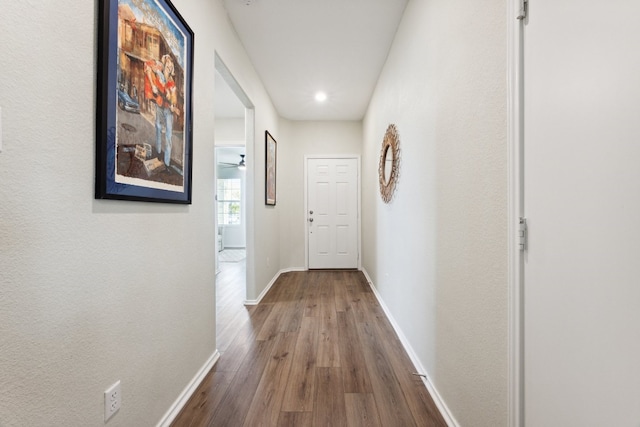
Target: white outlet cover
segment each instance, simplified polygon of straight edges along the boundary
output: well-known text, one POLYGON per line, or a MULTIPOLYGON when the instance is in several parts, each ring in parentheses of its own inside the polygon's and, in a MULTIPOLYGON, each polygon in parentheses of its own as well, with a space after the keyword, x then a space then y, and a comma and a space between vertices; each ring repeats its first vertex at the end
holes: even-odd
POLYGON ((105 422, 111 418, 120 408, 121 404, 121 392, 120 381, 118 381, 107 389, 104 393, 104 401, 105 416, 104 418, 105 422))

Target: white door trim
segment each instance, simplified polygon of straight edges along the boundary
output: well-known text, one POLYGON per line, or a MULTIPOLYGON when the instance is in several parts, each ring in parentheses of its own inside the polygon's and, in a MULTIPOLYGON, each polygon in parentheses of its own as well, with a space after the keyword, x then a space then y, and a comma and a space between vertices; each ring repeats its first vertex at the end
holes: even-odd
POLYGON ((523 171, 523 90, 523 27, 526 22, 517 19, 520 8, 521 0, 509 0, 507 7, 507 71, 508 85, 507 89, 508 163, 508 294, 508 353, 509 368, 508 375, 508 426, 513 427, 524 427, 524 325, 523 314, 524 294, 523 265, 524 255, 519 246, 519 218, 524 216, 523 171))
POLYGON ((308 159, 355 159, 357 163, 357 241, 358 261, 357 266, 358 270, 362 270, 361 245, 361 159, 360 155, 344 155, 304 155, 304 202, 303 219, 305 226, 304 234, 305 236, 305 269, 309 270, 309 242, 307 229, 308 195, 308 159))

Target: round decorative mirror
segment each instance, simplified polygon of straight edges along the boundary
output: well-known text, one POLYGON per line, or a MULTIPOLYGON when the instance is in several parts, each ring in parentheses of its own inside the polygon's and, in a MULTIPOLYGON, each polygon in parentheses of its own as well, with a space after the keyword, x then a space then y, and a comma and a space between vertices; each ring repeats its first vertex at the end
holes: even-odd
POLYGON ((390 203, 398 179, 400 154, 398 133, 395 125, 390 124, 387 129, 383 140, 378 169, 379 177, 380 192, 382 200, 386 203, 390 203))

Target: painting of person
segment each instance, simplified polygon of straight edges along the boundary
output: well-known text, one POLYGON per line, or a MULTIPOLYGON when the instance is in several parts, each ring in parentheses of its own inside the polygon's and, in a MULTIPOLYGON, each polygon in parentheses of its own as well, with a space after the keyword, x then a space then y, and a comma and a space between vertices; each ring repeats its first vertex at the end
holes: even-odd
POLYGON ((144 67, 145 79, 145 97, 151 101, 155 106, 155 151, 158 159, 163 161, 169 172, 170 170, 174 113, 179 116, 180 112, 177 106, 177 100, 176 85, 174 79, 175 70, 173 61, 170 55, 164 54, 160 61, 156 60, 150 60, 146 62, 144 67), (164 139, 163 136, 163 126, 164 128, 164 139))

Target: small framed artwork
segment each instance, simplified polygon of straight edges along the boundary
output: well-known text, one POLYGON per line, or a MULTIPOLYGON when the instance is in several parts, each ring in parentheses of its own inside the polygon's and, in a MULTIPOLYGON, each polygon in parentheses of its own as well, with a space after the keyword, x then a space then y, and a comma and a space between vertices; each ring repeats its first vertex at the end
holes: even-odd
POLYGON ((277 165, 277 142, 268 131, 265 131, 265 168, 266 172, 265 181, 265 204, 276 206, 276 187, 277 165))
POLYGON ((192 159, 192 128, 193 32, 169 0, 99 0, 97 118, 97 135, 95 195, 96 199, 113 199, 191 204, 192 159))

